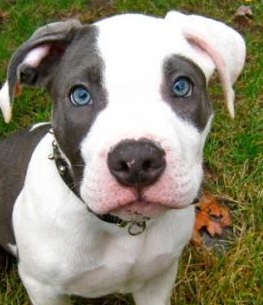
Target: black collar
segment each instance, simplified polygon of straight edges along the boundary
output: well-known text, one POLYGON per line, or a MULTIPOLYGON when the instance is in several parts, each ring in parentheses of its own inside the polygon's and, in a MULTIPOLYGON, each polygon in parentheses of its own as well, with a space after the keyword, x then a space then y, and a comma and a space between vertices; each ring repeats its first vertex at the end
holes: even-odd
MULTIPOLYGON (((64 182, 73 193, 84 203, 88 210, 90 212, 98 218, 104 222, 117 225, 119 227, 123 228, 129 225, 128 229, 129 235, 139 235, 145 230, 146 226, 146 221, 144 220, 140 222, 130 221, 125 221, 116 216, 109 214, 105 214, 103 215, 97 214, 90 209, 84 202, 74 184, 67 161, 63 158, 60 152, 59 147, 56 141, 57 140, 53 140, 52 144, 53 152, 47 157, 51 160, 54 160, 57 169, 60 176, 64 182)), ((53 135, 53 131, 54 130, 50 129, 49 133, 53 135)))

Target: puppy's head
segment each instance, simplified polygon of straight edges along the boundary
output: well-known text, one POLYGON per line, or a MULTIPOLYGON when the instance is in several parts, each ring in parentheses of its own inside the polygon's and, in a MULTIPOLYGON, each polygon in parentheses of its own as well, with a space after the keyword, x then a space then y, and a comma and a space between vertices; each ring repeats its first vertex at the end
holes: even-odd
POLYGON ((152 217, 168 209, 187 207, 197 195, 202 178, 202 151, 212 118, 212 108, 207 95, 206 89, 208 81, 215 69, 219 72, 229 112, 234 115, 233 104, 234 96, 232 86, 243 67, 245 55, 245 48, 243 40, 238 33, 220 22, 198 16, 189 16, 176 12, 171 12, 163 19, 140 15, 123 15, 112 17, 91 25, 82 25, 76 20, 51 24, 37 30, 29 40, 19 48, 13 56, 8 69, 8 79, 0 93, 0 104, 6 121, 10 120, 12 98, 18 85, 23 84, 46 87, 53 100, 52 122, 54 133, 60 148, 69 161, 74 181, 78 186, 81 197, 91 210, 99 214, 111 213, 127 220, 143 217, 152 217))

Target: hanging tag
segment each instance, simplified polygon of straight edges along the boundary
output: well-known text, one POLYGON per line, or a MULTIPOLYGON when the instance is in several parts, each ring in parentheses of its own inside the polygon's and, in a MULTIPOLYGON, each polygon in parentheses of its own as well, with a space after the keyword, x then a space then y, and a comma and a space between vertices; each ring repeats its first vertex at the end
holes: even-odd
POLYGON ((144 231, 146 227, 146 222, 144 221, 142 222, 133 222, 129 225, 128 229, 128 233, 133 236, 139 235, 144 232, 144 231))

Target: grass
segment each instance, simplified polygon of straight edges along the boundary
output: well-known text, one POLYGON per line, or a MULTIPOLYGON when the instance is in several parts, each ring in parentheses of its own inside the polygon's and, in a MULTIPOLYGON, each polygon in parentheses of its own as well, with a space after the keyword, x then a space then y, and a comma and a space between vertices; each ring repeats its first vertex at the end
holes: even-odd
MULTIPOLYGON (((167 11, 172 9, 201 14, 225 21, 241 32, 245 37, 248 49, 246 67, 236 86, 236 120, 230 120, 224 107, 221 88, 215 79, 210 93, 216 113, 212 129, 205 148, 205 163, 206 173, 203 187, 216 195, 230 199, 232 203, 234 228, 236 238, 228 251, 221 256, 203 249, 198 249, 188 245, 182 258, 171 304, 184 305, 258 305, 263 304, 263 273, 262 269, 263 257, 263 228, 262 224, 263 214, 262 204, 263 198, 263 90, 263 39, 263 5, 261 0, 256 1, 168 0, 149 0, 85 1, 77 0, 73 1, 33 0, 0 0, 0 80, 4 81, 7 64, 12 53, 18 45, 28 38, 34 29, 40 25, 55 20, 76 17, 85 23, 117 12, 140 12, 162 16, 167 11), (239 5, 250 2, 254 15, 252 19, 235 19, 234 14, 239 5)), ((39 121, 48 120, 50 113, 50 100, 42 90, 26 90, 15 102, 13 121, 6 126, 0 119, 0 136, 3 137, 12 132, 39 121)), ((10 272, 0 276, 0 305, 28 305, 29 301, 14 267, 10 272)), ((130 297, 110 296, 106 299, 90 301, 74 298, 75 305, 100 304, 132 304, 130 297)))

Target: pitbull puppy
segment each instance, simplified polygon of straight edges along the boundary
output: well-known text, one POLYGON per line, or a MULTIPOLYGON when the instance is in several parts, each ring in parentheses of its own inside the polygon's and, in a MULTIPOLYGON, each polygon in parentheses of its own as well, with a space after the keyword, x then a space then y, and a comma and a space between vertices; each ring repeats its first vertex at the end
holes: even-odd
POLYGON ((245 57, 245 45, 240 35, 232 29, 218 21, 194 15, 186 15, 172 11, 164 19, 135 14, 129 14, 112 17, 90 25, 83 25, 76 20, 54 23, 40 28, 14 53, 8 68, 7 80, 0 93, 0 105, 6 122, 10 121, 13 96, 21 84, 46 88, 52 97, 53 107, 51 123, 39 124, 3 140, 0 146, 0 210, 0 255, 3 260, 6 251, 17 257, 20 276, 34 305, 71 305, 69 295, 75 295, 92 298, 114 293, 131 293, 137 305, 169 305, 171 292, 175 281, 178 260, 184 247, 191 237, 195 216, 193 203, 198 194, 202 178, 202 153, 205 140, 210 128, 213 112, 207 94, 207 84, 215 69, 219 73, 229 113, 234 117, 234 95, 232 86, 243 68, 245 57))

